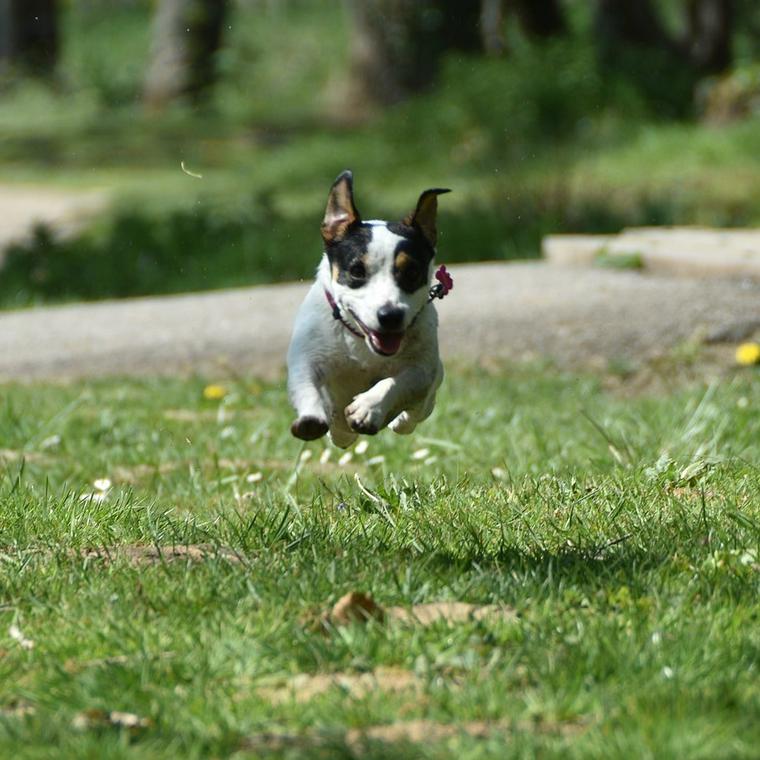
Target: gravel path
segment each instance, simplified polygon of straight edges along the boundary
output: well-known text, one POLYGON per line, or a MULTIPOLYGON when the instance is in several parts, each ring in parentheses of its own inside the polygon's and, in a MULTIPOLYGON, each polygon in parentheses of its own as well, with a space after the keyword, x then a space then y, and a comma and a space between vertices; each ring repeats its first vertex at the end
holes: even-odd
MULTIPOLYGON (((665 353, 675 345, 702 330, 706 335, 738 323, 760 322, 760 284, 737 281, 714 281, 588 268, 573 269, 536 263, 452 265, 456 290, 438 306, 441 317, 440 336, 444 358, 462 359, 547 357, 569 367, 623 359, 634 362, 665 353)), ((269 378, 281 376, 293 317, 307 287, 307 283, 257 287, 203 294, 115 301, 0 313, 0 380, 64 379, 114 375, 197 373, 213 376, 238 371, 269 378)))

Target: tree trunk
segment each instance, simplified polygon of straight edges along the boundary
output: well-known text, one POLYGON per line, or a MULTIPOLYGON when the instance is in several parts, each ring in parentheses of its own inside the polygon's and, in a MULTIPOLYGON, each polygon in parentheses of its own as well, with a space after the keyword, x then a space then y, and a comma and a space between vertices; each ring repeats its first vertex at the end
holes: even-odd
POLYGON ((45 76, 53 73, 57 62, 59 43, 57 4, 56 0, 0 0, 0 63, 4 68, 19 69, 28 74, 45 76))
POLYGON ((596 33, 601 62, 612 70, 616 68, 665 113, 669 111, 674 115, 685 115, 693 108, 695 87, 701 77, 707 74, 719 73, 729 67, 732 60, 731 42, 734 22, 734 0, 686 0, 686 33, 679 37, 669 34, 649 0, 598 0, 596 20, 596 33))
POLYGON ((450 50, 474 51, 482 49, 479 27, 481 4, 467 0, 354 0, 348 3, 352 20, 350 67, 351 77, 349 103, 356 108, 373 104, 386 105, 395 103, 430 86, 437 76, 443 54, 450 50))
POLYGON ((614 50, 620 43, 642 47, 655 47, 674 50, 675 46, 667 34, 649 0, 598 0, 595 25, 599 44, 605 49, 614 50))
POLYGON ((598 0, 595 21, 596 44, 601 66, 605 69, 608 82, 613 83, 616 78, 633 86, 658 113, 671 117, 682 117, 691 114, 694 104, 694 92, 699 76, 682 41, 669 33, 649 0, 598 0))
POLYGON ((505 49, 505 41, 503 31, 504 11, 503 4, 503 0, 482 0, 481 4, 480 21, 481 37, 484 50, 490 55, 499 55, 503 53, 505 49))
POLYGON ((705 74, 718 74, 729 68, 733 59, 731 41, 734 19, 734 3, 730 0, 688 0, 688 33, 686 44, 689 55, 697 70, 705 74))
POLYGON ((175 100, 185 98, 197 104, 206 97, 216 78, 215 58, 221 44, 223 28, 229 4, 228 0, 160 0, 154 19, 151 57, 144 89, 144 99, 150 106, 161 107, 175 100))
POLYGON ((511 0, 513 6, 523 30, 527 35, 534 37, 548 37, 563 34, 567 29, 564 15, 559 0, 511 0))

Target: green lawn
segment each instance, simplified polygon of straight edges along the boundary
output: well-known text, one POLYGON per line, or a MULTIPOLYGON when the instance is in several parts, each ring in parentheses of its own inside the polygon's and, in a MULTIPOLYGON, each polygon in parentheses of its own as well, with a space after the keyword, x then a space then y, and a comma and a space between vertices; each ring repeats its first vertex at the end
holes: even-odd
POLYGON ((741 374, 655 396, 606 391, 601 378, 564 375, 545 368, 512 367, 499 370, 451 369, 434 416, 409 439, 382 433, 347 462, 320 442, 304 447, 287 434, 290 413, 282 386, 232 379, 222 402, 203 399, 205 380, 136 380, 2 387, 0 430, 0 755, 11 757, 431 757, 755 757, 760 739, 760 523, 758 454, 760 388, 755 374, 741 374), (460 622, 319 624, 337 598, 352 590, 368 592, 384 608, 454 600, 499 607, 497 615, 460 622), (385 724, 400 724, 425 736, 415 744, 381 739, 385 724), (178 547, 200 545, 205 559, 172 558, 178 547), (337 674, 343 686, 315 688, 317 674, 337 674), (372 685, 362 691, 351 686, 366 673, 372 685), (105 477, 113 483, 104 493, 92 484, 105 477))

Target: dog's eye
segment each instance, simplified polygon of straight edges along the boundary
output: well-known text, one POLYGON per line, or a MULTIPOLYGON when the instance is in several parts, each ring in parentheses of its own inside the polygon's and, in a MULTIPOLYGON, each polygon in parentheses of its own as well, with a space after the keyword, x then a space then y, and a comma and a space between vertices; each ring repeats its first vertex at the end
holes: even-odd
POLYGON ((351 277, 356 280, 362 280, 366 278, 366 269, 364 264, 360 261, 354 261, 349 267, 348 271, 351 277))

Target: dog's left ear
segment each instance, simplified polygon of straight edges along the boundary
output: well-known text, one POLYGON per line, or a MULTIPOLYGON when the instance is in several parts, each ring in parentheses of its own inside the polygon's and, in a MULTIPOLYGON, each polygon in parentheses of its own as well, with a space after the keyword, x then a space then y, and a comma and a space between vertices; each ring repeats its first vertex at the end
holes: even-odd
POLYGON ((437 196, 443 194, 450 192, 450 189, 438 188, 425 190, 420 196, 415 211, 403 219, 404 224, 415 227, 420 230, 431 246, 435 247, 437 239, 437 228, 436 224, 437 216, 437 196))
POLYGON ((333 184, 330 191, 321 230, 323 240, 327 244, 339 241, 344 237, 350 226, 360 221, 360 216, 353 199, 353 176, 351 171, 347 170, 339 175, 333 184))

